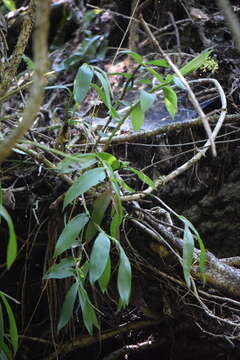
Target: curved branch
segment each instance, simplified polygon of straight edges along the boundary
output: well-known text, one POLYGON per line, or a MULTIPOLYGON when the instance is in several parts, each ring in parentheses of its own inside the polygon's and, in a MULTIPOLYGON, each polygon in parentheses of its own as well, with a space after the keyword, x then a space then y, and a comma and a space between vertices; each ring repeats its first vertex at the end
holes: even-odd
POLYGON ((36 10, 36 29, 34 35, 34 49, 35 73, 33 79, 33 84, 31 90, 31 96, 27 105, 23 113, 22 121, 13 133, 3 141, 0 147, 0 163, 10 154, 12 149, 21 137, 26 133, 33 123, 42 103, 44 92, 45 83, 45 79, 44 75, 47 71, 48 65, 48 47, 47 40, 49 24, 49 16, 50 0, 43 0, 37 1, 36 10))

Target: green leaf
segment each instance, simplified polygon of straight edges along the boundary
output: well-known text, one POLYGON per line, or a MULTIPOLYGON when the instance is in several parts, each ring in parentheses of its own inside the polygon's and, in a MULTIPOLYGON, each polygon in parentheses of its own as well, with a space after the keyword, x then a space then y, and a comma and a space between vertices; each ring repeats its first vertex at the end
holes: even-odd
POLYGON ((4 322, 2 309, 1 302, 0 304, 0 349, 2 349, 2 345, 4 344, 4 322))
POLYGON ((130 114, 131 119, 132 123, 132 124, 134 131, 139 131, 141 128, 144 122, 144 112, 141 108, 140 104, 138 104, 134 106, 133 109, 130 114))
POLYGON ((199 262, 199 266, 201 277, 204 283, 205 281, 206 283, 206 276, 205 272, 206 268, 206 252, 204 244, 198 232, 191 222, 183 216, 179 216, 179 217, 192 231, 195 235, 196 239, 198 242, 200 249, 199 262))
POLYGON ((162 67, 168 68, 170 67, 166 60, 162 59, 158 59, 160 60, 153 60, 145 62, 144 65, 152 65, 162 67))
POLYGON ((57 326, 57 330, 60 331, 69 321, 72 316, 73 312, 74 305, 76 300, 78 289, 78 284, 76 281, 69 289, 65 297, 63 305, 61 311, 59 321, 57 326))
POLYGON ((60 279, 70 277, 74 275, 74 271, 73 267, 76 265, 75 261, 72 257, 68 257, 61 260, 60 263, 56 264, 53 264, 43 278, 44 280, 53 278, 60 279))
POLYGON ((206 61, 209 56, 212 52, 212 50, 208 51, 205 51, 203 52, 199 55, 193 59, 181 68, 180 71, 183 76, 187 75, 187 74, 192 72, 200 68, 206 61))
POLYGON ((83 170, 94 165, 97 161, 96 155, 94 154, 73 154, 70 159, 67 157, 61 161, 57 164, 57 168, 60 172, 65 173, 69 173, 78 170, 83 170))
POLYGON ((14 354, 17 352, 18 346, 18 332, 14 315, 10 306, 5 296, 1 293, 0 294, 0 295, 4 304, 7 314, 8 318, 9 328, 10 337, 11 341, 10 341, 13 348, 14 354))
POLYGON ((160 84, 164 82, 163 77, 155 70, 151 67, 147 66, 146 65, 146 70, 154 77, 160 82, 160 84))
POLYGON ((120 166, 121 162, 113 155, 105 152, 100 152, 96 154, 98 158, 99 158, 105 163, 107 162, 111 167, 113 171, 114 171, 120 168, 120 166))
POLYGON ((65 195, 64 202, 64 208, 69 204, 75 199, 87 191, 92 187, 102 182, 103 182, 106 177, 106 173, 104 168, 103 167, 99 167, 99 168, 92 169, 86 172, 82 175, 76 180, 74 182, 68 190, 65 195))
POLYGON ((137 170, 134 168, 128 167, 127 169, 131 171, 137 175, 139 179, 148 185, 154 188, 155 186, 154 180, 153 182, 147 175, 146 175, 142 172, 137 170))
POLYGON ((111 259, 109 255, 107 263, 103 272, 101 276, 98 280, 98 282, 102 292, 104 293, 107 289, 110 280, 111 272, 111 259))
POLYGON ((74 87, 73 91, 74 95, 74 98, 77 103, 81 103, 84 98, 86 95, 90 87, 91 82, 93 77, 93 72, 90 67, 86 64, 83 64, 79 69, 75 78, 74 83, 74 87))
POLYGON ((35 70, 35 65, 31 58, 27 57, 29 56, 23 55, 22 54, 22 58, 25 63, 27 66, 28 70, 35 70))
POLYGON ((185 280, 188 287, 190 288, 191 284, 190 277, 190 272, 193 258, 194 244, 194 239, 192 233, 186 223, 185 226, 184 230, 183 249, 183 271, 185 280))
POLYGON ((89 220, 89 217, 84 213, 74 217, 73 219, 66 224, 61 234, 58 239, 55 247, 54 256, 55 257, 59 255, 63 252, 70 248, 74 245, 75 241, 78 236, 80 232, 89 220))
POLYGON ((125 307, 129 302, 131 290, 131 266, 129 260, 120 244, 118 246, 119 250, 120 262, 118 272, 117 282, 118 290, 123 307, 125 307))
POLYGON ((8 225, 9 232, 9 236, 7 250, 7 268, 9 269, 13 263, 16 257, 17 251, 17 244, 16 237, 12 220, 9 214, 5 208, 0 204, 0 216, 2 216, 4 218, 8 225))
POLYGON ((186 87, 180 79, 180 78, 176 76, 172 76, 174 77, 172 78, 174 83, 175 83, 176 86, 186 91, 187 89, 186 87))
POLYGON ((156 98, 156 96, 155 94, 151 94, 146 91, 142 89, 140 92, 140 105, 143 112, 147 111, 153 104, 156 98))
POLYGON ((0 360, 11 360, 13 359, 13 355, 11 350, 9 348, 5 343, 3 343, 1 348, 0 349, 0 360))
POLYGON ((106 106, 106 108, 107 106, 108 108, 107 103, 108 105, 106 97, 102 89, 96 84, 91 84, 91 87, 95 89, 96 90, 98 95, 100 99, 106 106))
POLYGON ((119 185, 115 186, 115 183, 112 182, 112 186, 115 190, 115 193, 113 197, 113 206, 114 206, 112 210, 112 219, 110 225, 110 232, 112 237, 117 239, 118 237, 119 239, 119 229, 122 222, 123 216, 123 209, 121 199, 119 194, 118 193, 118 186, 119 185))
POLYGON ((121 187, 122 188, 131 193, 136 192, 136 190, 127 185, 122 179, 118 179, 117 177, 117 181, 121 187))
POLYGON ((98 329, 99 327, 99 326, 94 309, 89 298, 87 293, 83 286, 83 285, 80 280, 79 289, 79 299, 82 312, 83 320, 85 326, 88 331, 88 332, 91 336, 93 333, 93 325, 95 325, 98 329))
POLYGON ((105 213, 111 201, 111 190, 101 193, 95 200, 93 204, 93 209, 91 219, 88 224, 87 227, 85 237, 87 242, 91 241, 96 234, 97 233, 97 229, 95 225, 95 224, 100 225, 104 216, 105 213))
POLYGON ((105 104, 108 108, 109 110, 111 107, 111 101, 112 91, 110 83, 106 75, 100 68, 96 67, 94 67, 94 73, 96 77, 97 77, 101 84, 104 91, 105 99, 106 97, 106 102, 105 104))
POLYGON ((6 6, 9 11, 13 11, 16 10, 16 6, 14 1, 12 0, 3 0, 4 5, 6 6))
POLYGON ((164 102, 167 109, 167 110, 173 119, 177 111, 177 97, 176 93, 172 88, 165 86, 163 88, 164 98, 164 102))
POLYGON ((110 242, 109 238, 104 234, 106 233, 101 232, 97 237, 94 243, 91 253, 90 257, 89 278, 91 285, 100 278, 103 273, 107 263, 109 255, 110 249, 110 242))
POLYGON ((141 55, 132 51, 128 50, 124 51, 119 52, 121 53, 124 53, 129 55, 130 56, 134 59, 136 63, 141 64, 139 65, 143 64, 143 59, 141 55))

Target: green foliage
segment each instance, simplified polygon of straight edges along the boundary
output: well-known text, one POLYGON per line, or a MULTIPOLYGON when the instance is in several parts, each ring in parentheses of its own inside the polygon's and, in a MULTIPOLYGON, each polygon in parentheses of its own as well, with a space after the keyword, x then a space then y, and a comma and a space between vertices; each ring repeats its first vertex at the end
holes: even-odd
POLYGON ((17 9, 16 8, 15 1, 13 0, 3 0, 3 2, 6 7, 9 11, 13 11, 17 9))
POLYGON ((139 103, 134 106, 130 114, 133 128, 135 131, 139 131, 141 128, 144 122, 144 112, 141 108, 140 104, 139 103))
POLYGON ((74 217, 72 220, 67 223, 57 241, 55 248, 54 257, 58 256, 62 253, 68 249, 69 249, 75 245, 80 245, 79 241, 76 244, 76 240, 80 232, 84 227, 88 221, 89 219, 88 215, 84 213, 74 217))
POLYGON ((185 223, 184 231, 184 235, 183 242, 184 242, 183 249, 183 271, 185 280, 188 287, 190 288, 191 284, 190 277, 190 271, 192 263, 193 258, 194 244, 194 239, 192 234, 187 224, 185 223))
POLYGON ((130 297, 131 289, 131 266, 127 256, 126 255, 123 249, 119 243, 117 243, 117 246, 119 250, 120 263, 119 264, 117 280, 117 284, 121 302, 122 307, 124 307, 128 305, 130 297))
MULTIPOLYGON (((119 295, 118 310, 128 305, 131 293, 131 285, 132 275, 130 262, 120 242, 120 230, 124 215, 124 211, 121 199, 122 188, 130 192, 134 191, 115 172, 124 168, 134 174, 145 184, 154 188, 154 182, 146 175, 118 159, 113 155, 106 152, 97 152, 99 153, 85 154, 65 155, 63 160, 58 163, 57 167, 60 172, 65 173, 76 172, 78 175, 65 194, 63 206, 64 211, 76 202, 79 197, 94 194, 94 200, 89 211, 84 200, 82 212, 69 219, 58 239, 54 250, 55 263, 45 274, 44 279, 58 279, 69 278, 73 281, 66 294, 60 315, 58 326, 59 331, 67 324, 74 314, 74 309, 81 309, 83 322, 89 334, 93 334, 93 327, 99 327, 95 307, 91 304, 89 289, 98 286, 103 293, 107 292, 112 273, 111 258, 111 245, 115 245, 118 251, 117 278, 117 287, 119 295), (105 215, 109 208, 110 215, 109 233, 102 225, 105 215), (58 256, 71 249, 71 255, 59 260, 58 256), (76 246, 78 257, 72 257, 76 246)), ((95 89, 111 117, 119 119, 121 125, 126 117, 130 116, 135 131, 140 130, 144 121, 145 112, 151 108, 156 98, 155 92, 159 89, 163 89, 164 103, 172 119, 177 111, 177 95, 170 85, 177 84, 182 87, 181 81, 173 74, 168 74, 165 80, 159 72, 159 67, 169 68, 167 62, 161 59, 145 62, 141 55, 129 51, 125 52, 134 59, 136 63, 158 81, 158 85, 147 91, 140 89, 139 100, 130 106, 128 114, 122 120, 117 108, 123 99, 118 101, 114 98, 110 82, 105 72, 98 67, 85 63, 80 66, 74 81, 73 98, 78 105, 82 102, 91 89, 95 89)), ((183 270, 186 283, 190 288, 190 270, 193 258, 194 242, 194 236, 198 241, 201 249, 200 266, 203 275, 204 272, 204 247, 200 237, 190 222, 181 216, 184 225, 183 270)), ((186 64, 181 70, 184 75, 200 67, 211 53, 205 52, 186 64)), ((81 52, 85 48, 85 54, 93 56, 98 37, 87 38, 81 52)), ((130 74, 123 74, 127 85, 133 79, 130 74)), ((94 14, 89 13, 89 22, 94 14)), ((75 63, 73 57, 69 62, 75 63)))
POLYGON ((66 324, 67 324, 72 316, 73 312, 73 310, 77 295, 78 291, 78 284, 76 281, 69 289, 67 293, 66 294, 65 298, 60 315, 60 316, 57 328, 59 332, 66 324))
POLYGON ((93 187, 102 182, 103 182, 106 177, 105 169, 102 167, 98 167, 100 168, 95 168, 90 170, 86 172, 81 176, 77 179, 74 182, 68 190, 65 195, 64 202, 64 208, 68 205, 79 196, 81 195, 93 187))
POLYGON ((61 279, 69 277, 72 277, 74 274, 74 268, 76 264, 76 263, 75 259, 71 257, 66 257, 68 258, 61 259, 59 264, 54 264, 49 268, 48 272, 44 275, 43 279, 45 280, 50 279, 61 279))
POLYGON ((90 260, 89 273, 89 279, 92 286, 102 275, 107 265, 110 249, 110 241, 108 237, 102 232, 100 232, 96 239, 92 248, 90 260))
POLYGON ((190 272, 190 267, 192 263, 193 258, 193 254, 192 243, 194 243, 194 239, 192 233, 194 234, 195 238, 195 239, 198 243, 200 249, 199 262, 199 266, 201 277, 204 283, 206 281, 205 268, 206 256, 206 252, 204 244, 198 232, 190 221, 183 216, 179 216, 180 220, 182 220, 185 226, 184 233, 184 241, 183 256, 183 268, 185 268, 184 273, 185 279, 188 286, 190 286, 189 282, 190 272))
POLYGON ((108 32, 103 35, 94 35, 89 29, 89 25, 94 19, 101 11, 95 10, 91 10, 84 13, 82 21, 83 27, 82 26, 83 40, 78 49, 66 60, 62 64, 55 66, 54 70, 59 71, 66 70, 70 68, 86 62, 90 63, 94 63, 98 61, 102 61, 105 57, 107 49, 108 39, 108 32))
POLYGON ((17 244, 16 237, 12 220, 6 209, 0 204, 0 217, 5 218, 3 219, 7 222, 9 231, 9 236, 7 250, 7 268, 9 269, 12 265, 16 257, 17 251, 17 244))
POLYGON ((174 118, 175 115, 177 111, 177 96, 175 91, 171 88, 167 86, 164 86, 163 88, 164 98, 164 102, 167 109, 171 117, 174 118))
POLYGON ((77 103, 81 103, 84 98, 89 90, 93 75, 93 71, 92 70, 87 64, 83 64, 79 69, 75 78, 74 83, 74 98, 77 103))
POLYGON ((33 61, 27 56, 25 55, 23 55, 22 58, 25 63, 27 66, 28 70, 35 70, 35 65, 33 61))
MULTIPOLYGON (((157 80, 158 84, 149 91, 141 89, 139 95, 139 100, 134 104, 130 108, 129 114, 132 122, 133 129, 136 131, 140 130, 144 122, 145 112, 153 105, 156 98, 155 92, 161 88, 163 91, 165 108, 173 119, 177 111, 177 97, 176 92, 172 89, 171 85, 175 84, 179 87, 185 89, 185 87, 175 74, 168 74, 165 79, 161 75, 158 70, 160 67, 168 68, 169 66, 166 61, 162 59, 149 61, 145 62, 141 55, 130 51, 123 51, 133 58, 139 66, 139 68, 145 69, 151 76, 157 80)), ((84 63, 79 69, 74 82, 74 98, 77 103, 81 103, 91 88, 95 89, 100 99, 105 105, 111 117, 120 119, 120 116, 117 110, 119 105, 114 106, 113 92, 106 73, 98 67, 84 63)), ((205 51, 193 59, 181 68, 180 71, 182 75, 186 75, 200 68, 206 61, 212 51, 205 51)), ((131 75, 126 73, 122 76, 127 78, 127 82, 131 80, 131 75)), ((119 104, 116 100, 114 104, 119 104)))
MULTIPOLYGON (((18 332, 16 323, 14 315, 10 305, 7 299, 11 297, 1 291, 0 292, 0 297, 2 304, 0 302, 0 353, 1 359, 13 359, 13 355, 15 355, 17 351, 18 347, 18 332), (6 333, 4 323, 3 311, 2 305, 4 308, 7 315, 8 322, 9 334, 6 333), (6 337, 7 343, 5 340, 6 337)), ((13 301, 14 299, 11 298, 13 301)))

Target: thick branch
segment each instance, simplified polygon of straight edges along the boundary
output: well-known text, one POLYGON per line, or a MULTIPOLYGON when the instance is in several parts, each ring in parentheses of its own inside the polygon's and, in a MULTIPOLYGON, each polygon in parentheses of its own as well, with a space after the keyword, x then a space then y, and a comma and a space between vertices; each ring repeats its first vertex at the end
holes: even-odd
POLYGON ((0 163, 10 154, 12 149, 21 137, 26 133, 33 123, 42 103, 44 91, 45 83, 45 79, 44 75, 47 71, 48 65, 48 47, 47 40, 49 24, 49 14, 50 0, 42 0, 37 2, 36 9, 36 29, 34 35, 34 49, 35 73, 33 79, 33 84, 31 90, 31 96, 27 105, 23 113, 23 117, 22 121, 13 133, 1 144, 0 149, 0 163))

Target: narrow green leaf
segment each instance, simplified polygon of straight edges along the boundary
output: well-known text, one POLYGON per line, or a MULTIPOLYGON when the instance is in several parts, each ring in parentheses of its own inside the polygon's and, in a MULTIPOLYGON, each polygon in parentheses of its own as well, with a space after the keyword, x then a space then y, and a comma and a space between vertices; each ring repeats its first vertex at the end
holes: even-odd
POLYGON ((172 76, 174 77, 172 78, 174 83, 175 83, 176 86, 186 91, 187 89, 186 87, 180 79, 180 78, 176 76, 172 76))
POLYGON ((70 248, 74 245, 75 241, 78 236, 80 232, 86 224, 90 218, 84 213, 74 217, 72 220, 67 223, 57 241, 55 248, 54 257, 58 256, 59 255, 63 252, 70 248))
POLYGON ((111 213, 112 219, 110 225, 110 233, 113 238, 118 239, 119 237, 119 229, 122 222, 123 216, 123 209, 121 200, 119 192, 118 183, 117 185, 113 182, 112 181, 112 186, 115 192, 114 196, 113 197, 113 204, 112 215, 111 213))
POLYGON ((98 158, 100 158, 104 163, 107 162, 111 167, 113 171, 114 171, 120 168, 120 166, 121 162, 113 155, 109 153, 104 152, 100 152, 96 154, 98 158))
POLYGON ((90 257, 89 278, 91 285, 100 278, 103 273, 107 263, 109 255, 110 249, 110 241, 108 237, 103 233, 101 231, 97 237, 94 243, 91 253, 90 257))
POLYGON ((136 190, 127 185, 122 179, 118 179, 117 177, 117 181, 121 187, 122 188, 131 193, 136 192, 136 190))
POLYGON ((4 321, 3 317, 2 306, 0 302, 0 349, 2 349, 2 346, 4 342, 4 321))
POLYGON ((9 11, 13 11, 16 10, 16 6, 14 0, 3 0, 4 5, 6 6, 9 11))
POLYGON ((106 100, 106 104, 105 105, 109 108, 107 109, 111 109, 111 101, 112 91, 110 83, 107 76, 106 75, 102 70, 97 67, 94 67, 94 73, 96 77, 97 77, 101 84, 103 89, 106 100))
POLYGON ((105 293, 107 289, 110 280, 111 272, 111 259, 109 255, 107 263, 103 272, 101 276, 98 280, 98 282, 102 292, 105 293))
POLYGON ((73 267, 76 265, 75 261, 72 257, 68 257, 61 260, 60 263, 56 264, 53 264, 48 271, 43 277, 44 280, 53 278, 60 279, 70 277, 74 275, 74 271, 73 267))
POLYGON ((167 109, 167 110, 173 119, 177 111, 177 97, 176 93, 172 88, 165 86, 163 88, 164 98, 164 102, 167 109))
POLYGON ((16 257, 17 251, 17 244, 16 237, 12 220, 9 214, 5 208, 0 204, 0 216, 2 216, 4 218, 8 225, 9 232, 9 236, 7 250, 7 268, 9 269, 13 263, 16 257))
POLYGON ((162 59, 158 59, 160 60, 153 60, 145 62, 144 65, 152 65, 162 67, 169 68, 169 65, 166 60, 162 59))
POLYGON ((72 316, 73 312, 74 305, 75 303, 78 290, 78 284, 76 281, 69 289, 65 297, 65 299, 62 307, 58 324, 57 329, 59 331, 67 324, 72 316))
POLYGON ((75 181, 68 190, 65 195, 64 202, 64 208, 79 196, 87 191, 92 187, 102 182, 103 182, 106 177, 105 169, 103 167, 99 167, 99 168, 92 169, 86 172, 82 175, 76 180, 75 181))
POLYGON ((81 103, 84 98, 86 95, 90 87, 91 82, 93 77, 93 72, 90 67, 86 64, 83 64, 79 69, 75 78, 74 83, 74 87, 73 91, 74 95, 74 98, 77 103, 81 103))
POLYGON ((124 51, 121 51, 121 53, 123 53, 127 54, 133 58, 136 62, 137 63, 141 65, 143 63, 143 59, 141 55, 132 51, 128 50, 124 51))
POLYGON ((212 50, 208 51, 205 51, 203 52, 199 55, 190 61, 180 69, 181 74, 184 76, 200 68, 206 61, 209 56, 212 52, 212 50))
POLYGON ((98 78, 101 83, 103 90, 103 92, 105 96, 105 104, 109 110, 111 107, 111 100, 110 93, 107 81, 106 81, 102 75, 103 74, 101 74, 97 72, 95 72, 95 74, 98 78))
POLYGON ((119 214, 115 212, 113 216, 112 217, 112 218, 110 226, 110 230, 111 236, 117 239, 119 238, 119 229, 122 222, 122 218, 119 214))
POLYGON ((131 289, 131 266, 129 260, 120 244, 118 246, 119 250, 120 262, 118 272, 118 276, 117 281, 118 291, 124 308, 127 304, 128 305, 130 297, 131 289))
POLYGON ((13 348, 14 354, 17 352, 18 346, 18 332, 14 315, 10 306, 5 296, 1 293, 0 294, 0 295, 4 304, 7 314, 8 318, 9 328, 10 337, 11 341, 10 341, 13 348))
POLYGON ((98 231, 95 225, 95 224, 100 225, 101 225, 102 220, 107 209, 111 201, 111 190, 101 193, 95 200, 93 204, 93 209, 91 219, 88 224, 87 227, 85 237, 87 242, 91 241, 98 231))
POLYGON ((191 222, 183 216, 179 216, 179 217, 192 231, 195 235, 199 245, 200 249, 199 262, 199 266, 201 277, 204 283, 206 281, 206 277, 205 273, 206 267, 206 250, 203 241, 200 236, 198 232, 191 222))
POLYGON ((141 128, 144 122, 144 112, 141 108, 140 104, 137 104, 137 105, 133 107, 133 109, 130 114, 131 119, 132 123, 132 124, 134 131, 139 131, 141 128))
POLYGON ((83 170, 94 165, 97 161, 95 154, 73 154, 70 159, 67 157, 61 161, 57 164, 57 169, 62 173, 70 173, 77 170, 83 170))
POLYGON ((105 95, 102 89, 96 84, 91 84, 91 87, 95 89, 100 99, 106 106, 107 107, 109 106, 107 105, 108 103, 105 95))
POLYGON ((11 360, 13 359, 13 355, 11 350, 10 349, 6 344, 7 343, 3 343, 2 346, 2 348, 0 348, 0 360, 11 360))
POLYGON ((79 299, 82 312, 83 320, 85 326, 89 334, 92 335, 93 333, 93 325, 95 325, 98 329, 99 327, 99 325, 97 319, 96 314, 90 300, 86 291, 84 288, 82 283, 80 281, 79 290, 79 299))
POLYGON ((25 63, 27 66, 28 70, 35 70, 35 65, 31 58, 27 57, 29 56, 23 55, 22 54, 22 58, 25 63))
POLYGON ((156 98, 156 96, 155 94, 151 94, 146 91, 142 89, 140 92, 140 106, 143 112, 147 111, 153 104, 156 98))
POLYGON ((128 167, 127 169, 131 171, 137 175, 139 179, 148 185, 154 188, 155 186, 154 180, 153 182, 147 175, 146 175, 142 172, 137 170, 134 168, 128 167))
POLYGON ((160 84, 164 82, 163 77, 155 70, 151 67, 147 66, 146 65, 146 70, 154 77, 160 82, 160 84))
POLYGON ((191 284, 190 279, 190 272, 193 258, 194 244, 194 239, 192 233, 186 223, 185 226, 184 230, 183 249, 183 271, 185 280, 188 287, 190 288, 191 284))

